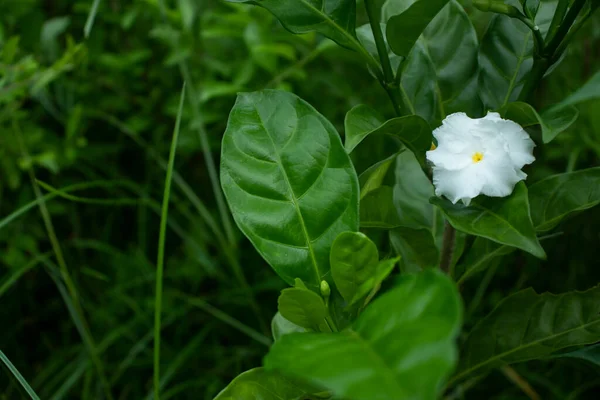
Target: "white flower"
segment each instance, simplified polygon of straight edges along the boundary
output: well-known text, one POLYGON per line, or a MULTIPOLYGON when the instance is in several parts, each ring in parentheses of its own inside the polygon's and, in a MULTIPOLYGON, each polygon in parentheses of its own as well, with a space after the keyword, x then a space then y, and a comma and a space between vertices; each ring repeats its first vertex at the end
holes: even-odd
POLYGON ((535 159, 532 154, 534 143, 520 125, 512 121, 502 119, 498 113, 490 112, 484 118, 471 119, 464 113, 456 113, 448 116, 433 133, 438 142, 437 148, 427 152, 427 159, 433 163, 433 180, 436 196, 443 195, 454 203, 461 199, 465 205, 469 205, 471 199, 481 194, 496 197, 503 197, 511 194, 517 182, 524 180, 527 175, 520 169, 526 164, 532 163, 535 159))

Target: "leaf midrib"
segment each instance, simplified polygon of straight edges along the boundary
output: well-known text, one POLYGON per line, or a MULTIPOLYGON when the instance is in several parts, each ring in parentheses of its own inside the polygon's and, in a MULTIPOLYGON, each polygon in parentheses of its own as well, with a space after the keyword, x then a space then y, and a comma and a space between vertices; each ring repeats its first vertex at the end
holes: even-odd
MULTIPOLYGON (((501 353, 489 358, 462 372, 451 379, 450 383, 454 382, 460 379, 464 376, 469 374, 483 367, 488 364, 501 359, 514 353, 549 340, 551 340, 570 333, 574 331, 582 329, 586 329, 590 326, 600 323, 600 318, 589 323, 583 324, 571 329, 530 342, 525 345, 517 347, 505 352, 501 353)), ((525 359, 520 361, 526 361, 525 359)))
MULTIPOLYGON (((267 128, 257 107, 253 106, 256 112, 263 128, 272 145, 277 161, 278 166, 281 171, 288 188, 291 197, 291 201, 296 211, 302 230, 311 259, 316 277, 315 285, 319 285, 321 279, 321 275, 312 244, 302 213, 299 207, 298 200, 291 185, 289 178, 285 169, 276 145, 267 128)), ((328 168, 325 165, 324 168, 328 168)))

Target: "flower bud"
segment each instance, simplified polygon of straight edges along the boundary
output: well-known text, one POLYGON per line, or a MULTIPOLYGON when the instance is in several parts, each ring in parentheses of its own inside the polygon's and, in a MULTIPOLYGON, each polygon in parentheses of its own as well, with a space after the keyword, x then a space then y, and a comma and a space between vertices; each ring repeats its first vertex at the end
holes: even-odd
POLYGON ((329 284, 326 281, 322 280, 320 286, 321 295, 325 298, 329 298, 331 291, 329 284))
POLYGON ((478 9, 485 12, 489 11, 497 13, 504 14, 511 17, 516 17, 521 14, 517 8, 513 6, 505 4, 503 2, 491 0, 473 0, 473 5, 478 9))

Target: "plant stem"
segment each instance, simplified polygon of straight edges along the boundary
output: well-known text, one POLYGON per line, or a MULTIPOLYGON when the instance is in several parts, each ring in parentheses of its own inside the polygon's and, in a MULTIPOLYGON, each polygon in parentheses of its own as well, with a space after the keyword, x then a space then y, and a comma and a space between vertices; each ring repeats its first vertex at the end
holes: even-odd
POLYGON ((534 91, 543 77, 550 64, 548 59, 540 57, 534 59, 534 63, 528 79, 527 80, 519 96, 519 101, 527 101, 532 95, 534 91))
POLYGON ((446 221, 446 223, 443 235, 443 239, 441 257, 440 266, 441 270, 447 273, 450 273, 450 266, 451 266, 454 249, 456 232, 454 228, 446 221))
POLYGON ((501 370, 504 375, 512 382, 516 385, 532 400, 540 400, 541 398, 539 395, 528 382, 517 373, 512 367, 508 366, 504 366, 501 370))
POLYGON ((565 37, 585 4, 587 0, 575 0, 572 6, 567 13, 564 19, 558 28, 555 34, 550 38, 545 50, 545 54, 550 57, 553 58, 558 47, 565 37))
POLYGON ((165 181, 162 207, 159 236, 157 262, 156 280, 155 303, 154 345, 154 372, 153 376, 154 390, 154 400, 160 400, 160 356, 161 322, 163 280, 165 243, 166 239, 166 230, 168 215, 170 192, 177 146, 184 101, 185 97, 185 82, 182 88, 178 112, 171 145, 165 181))
POLYGON ((377 16, 378 14, 373 0, 365 0, 364 3, 380 60, 383 72, 383 77, 380 81, 380 83, 388 95, 391 101, 397 116, 401 115, 398 85, 395 79, 395 75, 392 69, 391 63, 379 20, 377 16))

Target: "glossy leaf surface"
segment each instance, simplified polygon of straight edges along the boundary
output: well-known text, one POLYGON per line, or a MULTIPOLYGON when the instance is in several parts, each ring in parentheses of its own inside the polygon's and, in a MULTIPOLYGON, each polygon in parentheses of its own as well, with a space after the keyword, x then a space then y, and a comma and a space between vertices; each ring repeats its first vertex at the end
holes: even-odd
POLYGON ((312 393, 307 390, 306 386, 292 379, 284 377, 277 373, 264 371, 264 368, 255 368, 241 374, 237 377, 222 391, 216 396, 214 400, 295 400, 304 398, 312 393))
POLYGON ((600 340, 600 286, 584 292, 570 292, 558 295, 547 293, 539 295, 530 288, 517 293, 503 300, 496 309, 477 324, 469 335, 463 349, 458 373, 455 380, 504 364, 508 364, 541 358, 561 349, 571 346, 593 343, 600 340))
POLYGON ((556 226, 559 222, 570 214, 588 209, 600 204, 600 167, 597 167, 564 174, 554 175, 536 183, 529 188, 529 200, 531 207, 531 214, 534 225, 538 231, 547 231, 556 226))
POLYGON ((376 267, 375 272, 372 276, 360 285, 354 296, 350 302, 350 305, 357 303, 360 300, 366 297, 373 289, 377 287, 389 276, 400 259, 400 256, 392 259, 388 259, 380 261, 376 267))
POLYGON ((333 126, 309 105, 291 93, 270 90, 259 92, 240 94, 231 113, 223 140, 221 163, 221 182, 235 221, 259 252, 283 279, 290 284, 298 277, 315 289, 328 274, 330 245, 339 233, 358 229, 358 180, 353 167, 333 126))
POLYGON ((390 17, 387 20, 386 36, 391 49, 397 54, 401 56, 408 56, 408 55, 421 34, 433 19, 448 2, 450 0, 417 0, 401 13, 390 17))
POLYGON ((435 197, 431 198, 431 202, 440 208, 453 227, 466 233, 486 238, 501 244, 504 244, 522 249, 540 258, 546 258, 545 253, 536 236, 530 214, 527 188, 523 182, 519 182, 515 187, 514 191, 509 197, 499 198, 481 196, 473 200, 468 208, 460 203, 453 204, 446 199, 435 197))
POLYGON ((339 235, 332 245, 330 259, 332 276, 337 288, 346 301, 350 301, 355 295, 358 289, 363 283, 374 275, 379 259, 379 255, 376 245, 364 234, 357 232, 344 232, 339 235))
POLYGON ((278 309, 280 314, 286 319, 294 324, 304 328, 318 330, 323 323, 326 316, 326 309, 322 298, 315 293, 307 289, 293 288, 283 289, 278 300, 278 309))
POLYGON ((337 396, 354 400, 436 399, 443 387, 445 379, 454 367, 456 360, 456 348, 455 341, 461 322, 461 312, 460 298, 456 288, 448 277, 435 269, 416 274, 403 276, 396 286, 376 299, 357 319, 351 331, 335 334, 288 334, 275 344, 265 359, 265 367, 270 370, 277 370, 287 375, 297 377, 315 385, 331 390, 337 396))
POLYGON ((271 322, 271 331, 274 341, 278 340, 283 336, 290 333, 299 332, 306 332, 307 329, 295 324, 288 320, 283 317, 280 312, 277 312, 273 318, 271 322))

